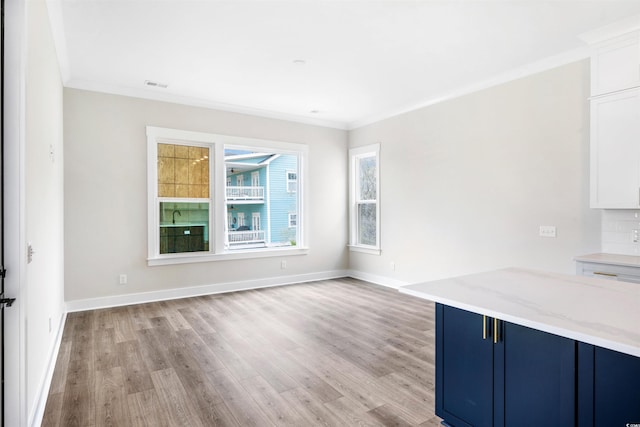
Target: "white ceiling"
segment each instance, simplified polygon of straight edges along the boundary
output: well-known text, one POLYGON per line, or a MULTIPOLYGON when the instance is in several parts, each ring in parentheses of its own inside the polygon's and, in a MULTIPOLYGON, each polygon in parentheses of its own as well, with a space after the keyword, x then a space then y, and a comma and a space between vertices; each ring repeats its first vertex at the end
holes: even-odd
POLYGON ((297 0, 281 1, 259 0, 53 0, 47 2, 65 86, 186 103, 348 129, 538 69, 585 57, 585 46, 577 35, 640 12, 640 0, 579 1, 575 0, 449 0, 377 1, 297 0), (146 79, 169 85, 166 89, 145 87, 146 79))

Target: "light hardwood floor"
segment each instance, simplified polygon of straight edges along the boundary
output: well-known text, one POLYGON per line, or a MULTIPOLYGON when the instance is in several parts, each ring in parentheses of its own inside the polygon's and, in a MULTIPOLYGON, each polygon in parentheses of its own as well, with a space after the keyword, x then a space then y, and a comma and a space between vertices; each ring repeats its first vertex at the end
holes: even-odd
POLYGON ((434 307, 431 303, 401 294, 396 291, 352 279, 337 279, 302 284, 74 313, 68 315, 44 417, 43 426, 245 426, 380 426, 437 426, 440 421, 434 414, 434 307))

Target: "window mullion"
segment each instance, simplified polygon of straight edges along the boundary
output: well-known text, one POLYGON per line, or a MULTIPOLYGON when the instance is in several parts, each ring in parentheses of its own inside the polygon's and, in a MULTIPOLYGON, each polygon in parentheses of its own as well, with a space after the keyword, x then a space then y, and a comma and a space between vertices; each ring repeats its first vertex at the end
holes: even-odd
POLYGON ((224 144, 220 143, 215 143, 214 148, 212 182, 211 190, 213 194, 214 205, 215 207, 212 211, 212 216, 211 220, 214 225, 211 230, 213 242, 213 252, 219 254, 225 252, 225 240, 226 232, 224 222, 227 218, 226 211, 226 174, 224 162, 224 144))

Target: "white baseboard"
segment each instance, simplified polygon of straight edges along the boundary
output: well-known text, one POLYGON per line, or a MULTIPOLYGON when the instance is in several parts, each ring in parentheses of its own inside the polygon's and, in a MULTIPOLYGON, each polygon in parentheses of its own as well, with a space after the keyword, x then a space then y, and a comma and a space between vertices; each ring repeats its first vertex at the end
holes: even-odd
POLYGON ((403 286, 409 285, 410 283, 391 278, 385 276, 381 276, 355 270, 348 270, 348 276, 365 281, 391 288, 397 289, 403 286))
POLYGON ((67 313, 63 312, 59 322, 55 340, 51 349, 46 369, 39 389, 39 393, 35 400, 34 406, 28 417, 29 420, 28 425, 35 427, 41 426, 55 368, 63 334, 67 313))
POLYGON ((176 288, 149 292, 119 295, 97 298, 66 301, 66 312, 72 312, 152 302, 229 292, 301 283, 305 282, 330 279, 349 276, 349 270, 332 270, 332 271, 282 276, 261 279, 205 285, 181 288, 176 288))

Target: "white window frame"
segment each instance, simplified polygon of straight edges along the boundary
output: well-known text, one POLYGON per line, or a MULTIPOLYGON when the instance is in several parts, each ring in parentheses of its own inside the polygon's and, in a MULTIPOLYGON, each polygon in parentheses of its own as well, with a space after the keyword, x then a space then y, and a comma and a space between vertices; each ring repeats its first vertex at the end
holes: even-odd
POLYGON ((381 235, 380 224, 381 224, 380 207, 380 143, 349 149, 349 209, 350 225, 349 248, 351 251, 362 252, 375 255, 381 255, 381 243, 380 239, 381 235), (376 197, 375 201, 376 207, 376 245, 366 245, 358 243, 358 205, 364 201, 359 200, 358 163, 358 159, 375 156, 377 165, 376 170, 376 197))
POLYGON ((308 213, 306 208, 308 204, 308 180, 305 175, 308 170, 308 146, 304 144, 222 135, 157 127, 147 125, 147 207, 148 244, 147 264, 151 266, 238 259, 246 259, 307 254, 309 250, 307 237, 308 213), (229 251, 225 244, 225 240, 228 223, 225 198, 226 192, 226 176, 224 162, 224 149, 226 145, 255 148, 261 148, 266 151, 287 154, 295 154, 298 158, 298 167, 297 174, 299 195, 297 245, 289 247, 268 248, 255 248, 229 251), (210 150, 210 167, 209 250, 202 252, 160 254, 159 223, 159 204, 157 178, 157 155, 159 143, 178 143, 209 146, 210 150))
POLYGON ((286 170, 286 189, 288 193, 298 192, 297 191, 297 187, 298 175, 297 171, 291 170, 286 170), (294 180, 290 179, 289 177, 290 173, 295 173, 296 175, 296 179, 294 180), (295 183, 295 185, 293 185, 293 189, 291 189, 290 183, 295 183))
POLYGON ((297 227, 297 212, 289 212, 288 215, 288 227, 291 228, 297 227), (292 217, 296 217, 295 218, 292 222, 292 217), (296 223, 293 223, 294 222, 296 223))

